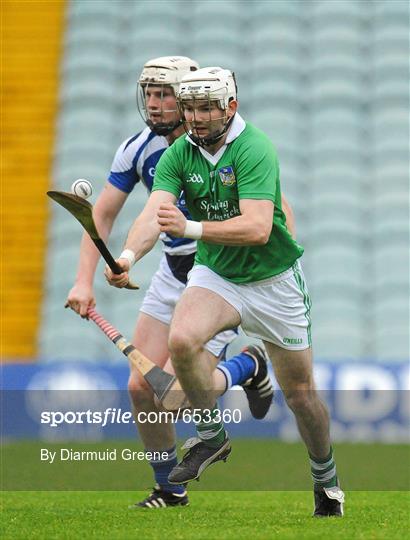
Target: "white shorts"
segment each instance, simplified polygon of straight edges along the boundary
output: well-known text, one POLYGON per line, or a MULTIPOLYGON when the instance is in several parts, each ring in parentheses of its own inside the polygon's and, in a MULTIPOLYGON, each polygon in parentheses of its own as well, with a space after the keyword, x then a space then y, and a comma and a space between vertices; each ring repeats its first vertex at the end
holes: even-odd
POLYGON ((311 329, 310 314, 311 304, 300 262, 296 261, 294 265, 284 272, 268 279, 248 284, 236 284, 226 280, 205 266, 201 265, 194 266, 189 274, 187 287, 195 286, 208 289, 218 294, 237 310, 241 317, 241 325, 245 333, 250 336, 256 337, 288 350, 303 350, 311 347, 311 329))
MULTIPOLYGON (((185 288, 185 285, 174 277, 169 267, 165 256, 163 256, 160 262, 159 268, 153 277, 149 288, 146 293, 141 306, 140 311, 168 325, 170 325, 175 307, 185 288)), ((218 357, 223 353, 225 348, 238 336, 238 330, 228 330, 218 334, 204 346, 215 356, 218 357)))

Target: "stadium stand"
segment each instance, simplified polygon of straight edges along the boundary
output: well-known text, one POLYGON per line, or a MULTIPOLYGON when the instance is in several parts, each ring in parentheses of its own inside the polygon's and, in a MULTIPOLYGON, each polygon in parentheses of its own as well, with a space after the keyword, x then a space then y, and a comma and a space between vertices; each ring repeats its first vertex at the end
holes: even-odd
POLYGON ((54 134, 54 122, 57 111, 58 65, 60 54, 60 41, 63 24, 63 2, 44 3, 34 1, 23 5, 10 2, 2 2, 2 129, 3 133, 1 166, 2 186, 2 259, 8 267, 2 273, 1 299, 2 309, 2 357, 6 360, 16 358, 22 361, 31 361, 37 357, 37 334, 39 330, 43 293, 44 257, 46 249, 47 203, 44 194, 50 183, 50 165, 54 134))
MULTIPOLYGON (((55 151, 54 182, 59 189, 68 188, 75 177, 89 177, 98 193, 105 180, 117 144, 143 127, 135 107, 135 85, 140 68, 147 59, 171 53, 191 55, 203 65, 221 65, 235 69, 239 85, 239 99, 243 115, 268 133, 278 150, 281 167, 282 190, 288 197, 296 214, 298 237, 305 246, 304 267, 313 300, 312 316, 315 356, 332 360, 373 358, 383 360, 408 358, 409 307, 402 294, 408 289, 409 210, 408 205, 408 3, 403 1, 326 1, 218 2, 218 17, 213 3, 191 2, 189 12, 178 2, 71 2, 68 12, 61 85, 61 107, 55 151)), ((42 357, 118 357, 109 344, 103 351, 95 346, 94 335, 97 331, 70 313, 63 336, 59 335, 58 313, 74 276, 78 252, 79 225, 67 214, 53 208, 46 295, 40 347, 42 357), (59 266, 64 265, 64 276, 57 277, 59 266)), ((112 290, 106 286, 100 271, 96 284, 99 309, 129 337, 142 298, 158 260, 159 248, 137 265, 136 280, 143 286, 139 293, 112 290)), ((147 199, 142 187, 137 187, 115 226, 110 246, 114 253, 118 253, 130 224, 147 199)))

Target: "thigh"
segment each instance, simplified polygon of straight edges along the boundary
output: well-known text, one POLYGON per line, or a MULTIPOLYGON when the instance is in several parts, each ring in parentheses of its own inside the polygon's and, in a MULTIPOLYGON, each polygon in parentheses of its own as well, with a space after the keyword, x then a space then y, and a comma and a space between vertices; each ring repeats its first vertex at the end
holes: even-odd
POLYGON ((176 279, 173 275, 168 265, 166 258, 162 257, 159 268, 152 278, 150 286, 144 297, 140 312, 150 316, 168 325, 170 324, 176 304, 185 288, 185 285, 176 279))
POLYGON ((308 348, 301 351, 287 350, 269 342, 264 341, 265 347, 272 362, 275 376, 282 390, 286 396, 289 392, 297 390, 310 390, 314 388, 312 361, 312 349, 308 348))
POLYGON ((191 286, 184 291, 176 307, 171 324, 171 333, 178 333, 193 337, 202 343, 206 343, 218 333, 225 330, 238 326, 240 322, 240 317, 238 311, 222 297, 209 289, 196 286, 191 286))
POLYGON ((169 329, 169 325, 162 322, 144 313, 140 313, 137 322, 132 342, 135 347, 139 350, 153 362, 161 368, 165 365, 169 357, 168 345, 169 329))
POLYGON ((169 327, 176 304, 182 293, 185 287, 172 275, 165 257, 162 257, 159 268, 154 275, 149 288, 145 295, 140 311, 133 337, 133 344, 137 348, 146 356, 158 366, 163 368, 169 358, 168 342, 169 334, 169 327))

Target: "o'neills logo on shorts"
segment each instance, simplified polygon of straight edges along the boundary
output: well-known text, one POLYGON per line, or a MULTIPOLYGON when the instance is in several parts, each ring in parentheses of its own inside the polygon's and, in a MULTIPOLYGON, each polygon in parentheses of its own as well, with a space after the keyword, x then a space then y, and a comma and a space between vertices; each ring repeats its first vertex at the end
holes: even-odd
POLYGON ((288 344, 297 345, 302 344, 303 341, 302 338, 290 338, 284 337, 283 339, 283 343, 288 344))

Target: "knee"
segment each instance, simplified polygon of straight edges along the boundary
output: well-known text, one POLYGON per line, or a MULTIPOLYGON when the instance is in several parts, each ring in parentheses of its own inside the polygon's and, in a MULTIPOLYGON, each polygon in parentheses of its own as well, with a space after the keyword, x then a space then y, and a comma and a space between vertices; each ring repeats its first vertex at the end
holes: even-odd
POLYGON ((295 414, 299 413, 302 414, 311 410, 314 405, 314 403, 317 398, 315 390, 311 388, 295 386, 295 387, 284 392, 286 401, 289 407, 295 414))
POLYGON ((143 410, 148 408, 150 409, 155 405, 153 392, 151 388, 145 380, 139 373, 132 371, 129 378, 128 383, 128 391, 133 405, 136 410, 143 410))
POLYGON ((200 351, 202 344, 199 339, 194 336, 187 333, 183 333, 178 331, 171 331, 168 344, 173 366, 178 367, 189 365, 189 360, 194 357, 200 351))

